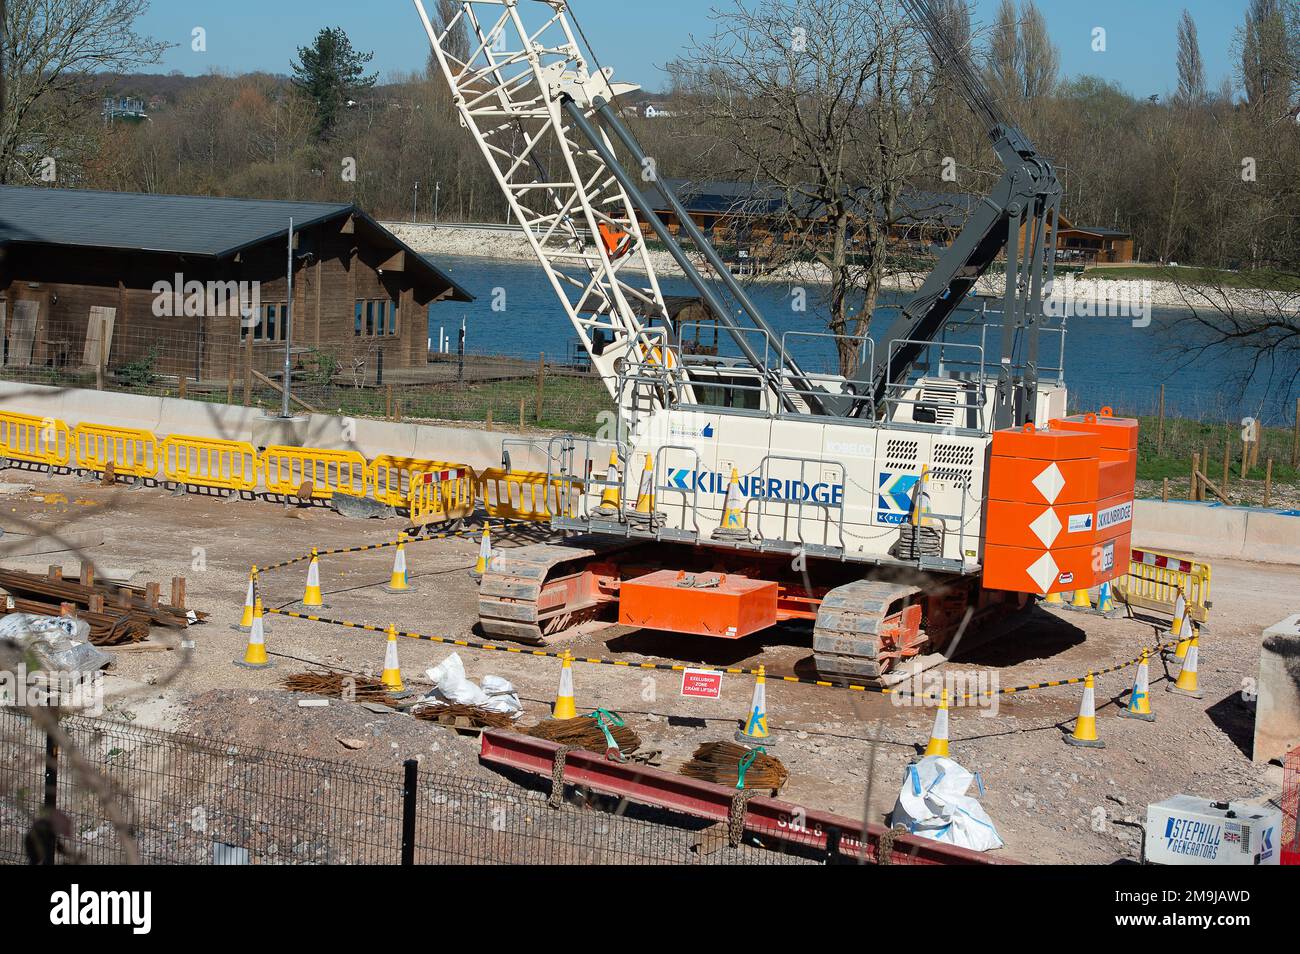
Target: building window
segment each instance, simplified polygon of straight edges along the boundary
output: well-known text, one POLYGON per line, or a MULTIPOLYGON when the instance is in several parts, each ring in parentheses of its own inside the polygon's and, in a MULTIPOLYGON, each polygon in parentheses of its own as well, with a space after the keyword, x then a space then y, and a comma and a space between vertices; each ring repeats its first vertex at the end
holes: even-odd
POLYGON ((355 308, 354 337, 378 337, 397 336, 398 330, 396 302, 390 300, 357 300, 355 308))
POLYGON ((262 304, 260 318, 250 329, 241 321, 240 341, 245 340, 251 330, 254 342, 262 342, 271 343, 284 342, 289 322, 289 311, 287 302, 262 304))

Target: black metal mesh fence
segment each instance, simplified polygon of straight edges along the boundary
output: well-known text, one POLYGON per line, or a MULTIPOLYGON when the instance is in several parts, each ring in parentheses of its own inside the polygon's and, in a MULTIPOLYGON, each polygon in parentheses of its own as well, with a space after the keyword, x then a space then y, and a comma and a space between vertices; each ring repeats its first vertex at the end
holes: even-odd
MULTIPOLYGON (((57 858, 61 863, 116 864, 136 859, 145 864, 398 864, 403 850, 404 774, 400 767, 377 769, 77 716, 60 720, 68 741, 57 754, 56 808, 68 822, 59 835, 57 858)), ((414 797, 413 859, 416 864, 770 864, 818 862, 817 853, 784 854, 745 844, 695 850, 704 822, 663 813, 638 817, 569 804, 552 809, 545 793, 499 780, 418 771, 414 797)), ((0 864, 28 862, 46 794, 47 736, 21 711, 0 709, 0 864)))

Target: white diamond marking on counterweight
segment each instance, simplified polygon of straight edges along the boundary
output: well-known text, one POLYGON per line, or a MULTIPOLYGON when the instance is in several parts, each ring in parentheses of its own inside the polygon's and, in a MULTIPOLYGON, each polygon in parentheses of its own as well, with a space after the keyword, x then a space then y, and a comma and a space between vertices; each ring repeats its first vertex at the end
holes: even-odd
POLYGON ((1056 579, 1059 569, 1050 552, 1044 554, 1026 569, 1041 593, 1047 593, 1049 588, 1056 579))
POLYGON ((1053 462, 1038 475, 1032 482, 1049 504, 1054 503, 1065 485, 1065 480, 1057 464, 1053 462))
POLYGON ((1030 523, 1029 527, 1045 546, 1051 546, 1062 528, 1062 524, 1053 509, 1048 507, 1040 516, 1030 523))

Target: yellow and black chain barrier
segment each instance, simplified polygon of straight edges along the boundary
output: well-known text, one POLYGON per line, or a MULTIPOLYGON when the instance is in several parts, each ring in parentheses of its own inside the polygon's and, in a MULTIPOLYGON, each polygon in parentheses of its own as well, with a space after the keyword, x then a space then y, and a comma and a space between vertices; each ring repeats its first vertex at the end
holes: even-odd
MULTIPOLYGON (((572 656, 567 653, 536 648, 432 635, 411 631, 397 630, 397 636, 463 648, 561 660, 568 655, 571 662, 653 671, 682 672, 688 669, 735 675, 758 676, 760 671, 751 668, 643 662, 597 657, 572 656)), ((762 674, 768 679, 787 683, 903 697, 917 697, 916 693, 896 687, 869 686, 774 674, 765 669, 762 674)), ((1019 694, 1035 690, 1080 685, 1086 680, 1087 675, 1060 679, 1048 680, 954 696, 953 701, 1019 694)), ((283 609, 265 608, 264 613, 349 629, 386 634, 389 626, 344 620, 283 609)), ((1140 663, 1144 655, 1156 658, 1177 646, 1176 642, 1161 642, 1133 658, 1104 668, 1092 669, 1089 674, 1096 677, 1124 670, 1140 663)), ((484 528, 494 531, 505 529, 508 522, 496 525, 426 536, 404 541, 409 544, 429 540, 453 538, 481 533, 484 528)), ((363 552, 394 547, 398 540, 355 547, 316 551, 318 556, 363 552)), ((312 559, 310 553, 259 569, 259 573, 295 565, 312 559)), ((937 695, 922 694, 919 698, 929 701, 938 701, 937 695)))

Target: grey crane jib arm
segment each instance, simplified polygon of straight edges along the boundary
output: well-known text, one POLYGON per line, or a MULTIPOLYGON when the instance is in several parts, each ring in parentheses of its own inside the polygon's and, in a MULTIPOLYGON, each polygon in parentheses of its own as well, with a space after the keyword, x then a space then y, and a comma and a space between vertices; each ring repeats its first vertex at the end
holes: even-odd
MULTIPOLYGON (((960 233, 934 266, 919 290, 908 302, 885 336, 885 342, 904 342, 891 348, 886 361, 877 368, 872 386, 877 406, 882 406, 889 382, 900 382, 931 341, 935 340, 976 283, 1003 251, 1018 243, 1022 224, 1042 217, 1059 197, 1060 189, 1051 166, 1036 153, 1023 135, 1013 128, 1000 127, 994 147, 1007 169, 993 191, 974 209, 960 233)), ((1022 265, 1009 250, 1007 264, 1008 292, 1014 291, 1022 265)), ((1014 304, 1006 319, 1027 317, 1014 304)), ((1041 255, 1042 250, 1025 247, 1025 256, 1041 255)), ((1038 229, 1029 229, 1027 247, 1038 229)), ((1038 234, 1039 243, 1045 242, 1046 234, 1038 234)))
POLYGON ((1050 281, 1054 270, 1055 238, 1062 189, 1053 168, 1021 131, 1007 121, 971 63, 967 51, 954 43, 952 31, 929 0, 905 0, 905 5, 929 45, 937 64, 948 72, 973 112, 985 122, 993 148, 1006 170, 995 188, 973 211, 965 225, 887 333, 888 358, 875 370, 870 389, 877 408, 887 411, 890 388, 904 386, 908 372, 937 337, 978 280, 1005 248, 1006 254, 1006 287, 1003 312, 997 399, 994 406, 994 427, 1002 427, 1032 419, 1034 401, 1027 399, 1037 388, 1038 332, 1044 276, 1050 281), (1026 331, 1027 353, 1018 377, 1012 360, 1018 331, 1026 331))

